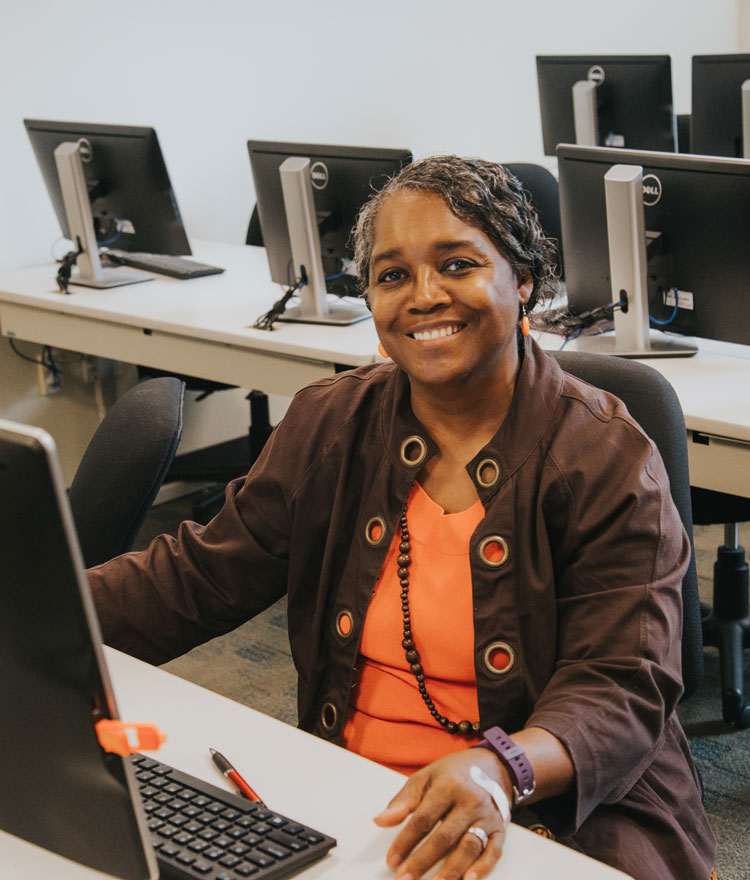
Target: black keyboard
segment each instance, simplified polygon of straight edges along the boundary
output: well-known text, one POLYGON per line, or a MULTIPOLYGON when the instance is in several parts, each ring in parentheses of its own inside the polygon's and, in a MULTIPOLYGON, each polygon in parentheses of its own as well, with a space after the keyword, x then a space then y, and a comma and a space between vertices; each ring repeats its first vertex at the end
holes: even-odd
POLYGON ((278 880, 323 857, 336 843, 335 839, 270 810, 262 803, 249 801, 143 755, 132 756, 136 776, 161 876, 167 880, 195 880, 202 877, 211 880, 243 880, 249 876, 257 880, 278 880))
POLYGON ((210 275, 223 273, 224 269, 179 256, 124 251, 110 249, 104 253, 112 262, 121 265, 125 265, 184 280, 210 275))

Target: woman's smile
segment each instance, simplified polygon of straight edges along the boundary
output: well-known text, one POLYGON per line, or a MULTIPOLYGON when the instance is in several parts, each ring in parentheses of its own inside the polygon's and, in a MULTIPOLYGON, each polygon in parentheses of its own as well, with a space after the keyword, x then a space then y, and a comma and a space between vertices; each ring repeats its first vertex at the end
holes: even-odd
POLYGON ((449 324, 441 324, 440 326, 414 330, 406 334, 417 341, 428 341, 446 337, 452 336, 462 331, 466 325, 465 323, 453 323, 449 324))

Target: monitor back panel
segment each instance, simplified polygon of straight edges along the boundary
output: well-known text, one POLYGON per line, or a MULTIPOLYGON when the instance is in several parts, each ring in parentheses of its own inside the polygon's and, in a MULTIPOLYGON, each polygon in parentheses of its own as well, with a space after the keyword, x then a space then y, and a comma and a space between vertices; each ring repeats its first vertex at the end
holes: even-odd
POLYGON ((647 266, 650 315, 659 320, 667 320, 673 312, 673 288, 677 288, 680 306, 673 321, 662 329, 684 334, 750 345, 750 193, 750 162, 676 154, 664 154, 561 146, 558 151, 562 229, 569 306, 579 313, 611 301, 604 175, 613 164, 641 165, 644 177, 644 215, 646 231, 661 233, 661 240, 652 249, 647 266))
POLYGON ((591 79, 600 82, 596 91, 600 145, 605 145, 608 135, 624 136, 624 147, 629 149, 675 151, 675 125, 672 100, 671 61, 670 56, 537 56, 537 71, 544 149, 545 155, 554 155, 558 143, 576 143, 573 108, 572 89, 576 82, 591 79))
POLYGON ((102 752, 93 727, 98 717, 117 717, 101 653, 98 632, 57 461, 50 438, 44 432, 0 420, 0 566, 3 574, 0 584, 0 776, 0 829, 113 876, 140 880, 154 875, 153 855, 146 856, 144 823, 135 805, 132 772, 122 758, 102 752))

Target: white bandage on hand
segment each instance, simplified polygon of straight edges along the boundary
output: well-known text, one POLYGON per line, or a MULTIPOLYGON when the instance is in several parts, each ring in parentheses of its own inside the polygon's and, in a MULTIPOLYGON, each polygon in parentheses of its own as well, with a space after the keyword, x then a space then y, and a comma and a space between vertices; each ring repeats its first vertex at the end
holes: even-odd
POLYGON ((510 823, 511 819, 509 799, 500 785, 490 777, 477 765, 470 766, 470 775, 472 780, 490 795, 501 815, 504 824, 506 828, 510 823))

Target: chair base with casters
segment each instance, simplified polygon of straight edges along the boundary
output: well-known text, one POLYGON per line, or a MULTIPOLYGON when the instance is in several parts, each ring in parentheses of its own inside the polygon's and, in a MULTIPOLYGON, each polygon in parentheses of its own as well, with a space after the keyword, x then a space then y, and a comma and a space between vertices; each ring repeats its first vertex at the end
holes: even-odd
POLYGON ((693 504, 695 523, 704 525, 720 523, 724 524, 724 543, 718 547, 714 567, 713 606, 702 605, 702 627, 704 644, 719 649, 722 714, 723 720, 742 729, 750 728, 750 699, 745 695, 743 681, 744 651, 750 648, 750 578, 744 547, 739 542, 739 522, 750 520, 750 500, 722 493, 693 488, 693 504))

